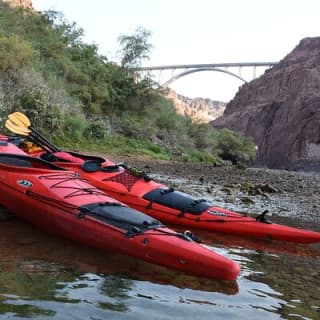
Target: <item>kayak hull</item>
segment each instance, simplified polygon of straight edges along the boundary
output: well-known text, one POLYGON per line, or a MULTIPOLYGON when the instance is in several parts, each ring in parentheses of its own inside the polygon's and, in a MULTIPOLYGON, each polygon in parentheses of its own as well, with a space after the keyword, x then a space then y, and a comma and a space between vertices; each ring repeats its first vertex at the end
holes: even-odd
POLYGON ((222 280, 235 280, 240 272, 238 264, 193 241, 189 238, 166 227, 155 220, 122 204, 82 179, 74 172, 61 170, 50 167, 43 161, 23 156, 0 153, 0 203, 12 212, 48 232, 58 234, 94 247, 106 250, 129 255, 145 261, 199 276, 222 280), (140 221, 139 228, 131 221, 130 215, 140 221), (32 166, 25 166, 25 162, 31 162, 32 166), (106 215, 110 210, 111 216, 106 215), (149 226, 140 231, 145 225, 149 226), (99 215, 101 211, 104 215, 99 215))

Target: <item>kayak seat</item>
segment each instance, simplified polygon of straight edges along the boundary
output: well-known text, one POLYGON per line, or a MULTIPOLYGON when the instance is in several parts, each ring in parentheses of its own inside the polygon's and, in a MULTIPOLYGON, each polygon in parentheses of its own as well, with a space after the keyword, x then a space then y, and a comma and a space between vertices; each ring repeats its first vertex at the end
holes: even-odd
POLYGON ((213 205, 209 203, 203 199, 197 199, 189 195, 179 191, 177 191, 171 188, 167 189, 163 188, 158 188, 160 189, 155 189, 147 193, 143 197, 144 199, 150 201, 149 207, 154 203, 155 203, 179 210, 182 212, 196 215, 200 215, 213 205))
POLYGON ((21 167, 27 167, 31 168, 32 167, 32 163, 30 161, 22 159, 20 159, 12 157, 1 157, 0 159, 0 163, 8 165, 16 166, 21 167))

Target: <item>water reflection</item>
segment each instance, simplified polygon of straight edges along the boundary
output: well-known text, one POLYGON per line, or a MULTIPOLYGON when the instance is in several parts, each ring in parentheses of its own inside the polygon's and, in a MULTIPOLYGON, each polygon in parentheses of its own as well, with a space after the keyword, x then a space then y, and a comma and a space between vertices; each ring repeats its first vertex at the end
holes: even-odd
POLYGON ((15 220, 0 224, 0 319, 115 319, 141 319, 142 317, 150 319, 211 319, 215 318, 238 319, 319 319, 320 303, 319 250, 308 246, 288 245, 295 250, 286 250, 286 246, 276 250, 280 243, 273 243, 262 249, 247 240, 241 244, 240 237, 233 239, 228 236, 219 235, 215 236, 200 231, 200 235, 208 247, 238 262, 241 266, 241 274, 238 282, 221 282, 185 275, 181 273, 145 263, 132 258, 103 252, 66 240, 48 235, 19 220, 15 220))

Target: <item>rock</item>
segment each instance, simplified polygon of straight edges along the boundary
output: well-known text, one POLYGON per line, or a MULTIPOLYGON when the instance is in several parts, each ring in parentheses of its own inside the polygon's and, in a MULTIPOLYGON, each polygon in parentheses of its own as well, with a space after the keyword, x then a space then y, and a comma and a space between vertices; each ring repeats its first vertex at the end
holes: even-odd
POLYGON ((275 188, 269 184, 255 184, 257 185, 247 182, 246 182, 241 185, 240 189, 242 192, 246 192, 251 195, 263 195, 267 193, 278 193, 279 191, 275 188))
POLYGON ((247 197, 243 197, 240 199, 242 203, 247 204, 254 204, 255 203, 254 200, 250 199, 252 198, 247 197))
POLYGON ((227 203, 234 203, 235 202, 235 198, 230 196, 226 197, 225 196, 224 201, 227 203))
POLYGON ((262 195, 264 192, 261 190, 262 189, 256 186, 253 187, 255 188, 253 188, 249 190, 248 189, 248 194, 251 195, 262 195))
POLYGON ((252 183, 248 182, 244 182, 246 183, 241 184, 240 189, 242 191, 247 191, 254 190, 255 188, 255 187, 252 183))
POLYGON ((227 187, 224 187, 220 190, 222 191, 229 195, 233 194, 232 193, 231 189, 227 187))
POLYGON ((207 193, 211 194, 212 192, 211 188, 209 187, 207 187, 206 190, 207 193))
POLYGON ((258 185, 258 186, 261 190, 262 192, 269 193, 278 193, 279 191, 275 188, 269 184, 265 184, 261 185, 258 185))
POLYGON ((242 86, 232 101, 227 105, 223 116, 211 122, 215 128, 228 128, 244 135, 253 137, 259 151, 257 164, 271 168, 278 168, 294 170, 309 170, 320 171, 320 108, 320 37, 303 39, 296 48, 275 66, 260 77, 242 86))

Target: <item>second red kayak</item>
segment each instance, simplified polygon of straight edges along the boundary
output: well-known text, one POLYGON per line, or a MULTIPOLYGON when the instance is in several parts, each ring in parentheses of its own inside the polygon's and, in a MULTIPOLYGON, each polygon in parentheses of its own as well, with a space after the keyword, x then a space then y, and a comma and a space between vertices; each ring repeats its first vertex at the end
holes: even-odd
POLYGON ((203 199, 198 199, 188 194, 181 192, 151 179, 141 171, 122 165, 118 165, 107 159, 78 153, 52 150, 54 152, 35 152, 33 156, 42 158, 48 161, 53 162, 64 168, 77 172, 92 184, 118 200, 167 224, 183 226, 190 228, 196 228, 250 237, 310 244, 320 242, 320 232, 301 229, 269 222, 265 216, 266 212, 256 217, 246 216, 214 205, 203 199))

